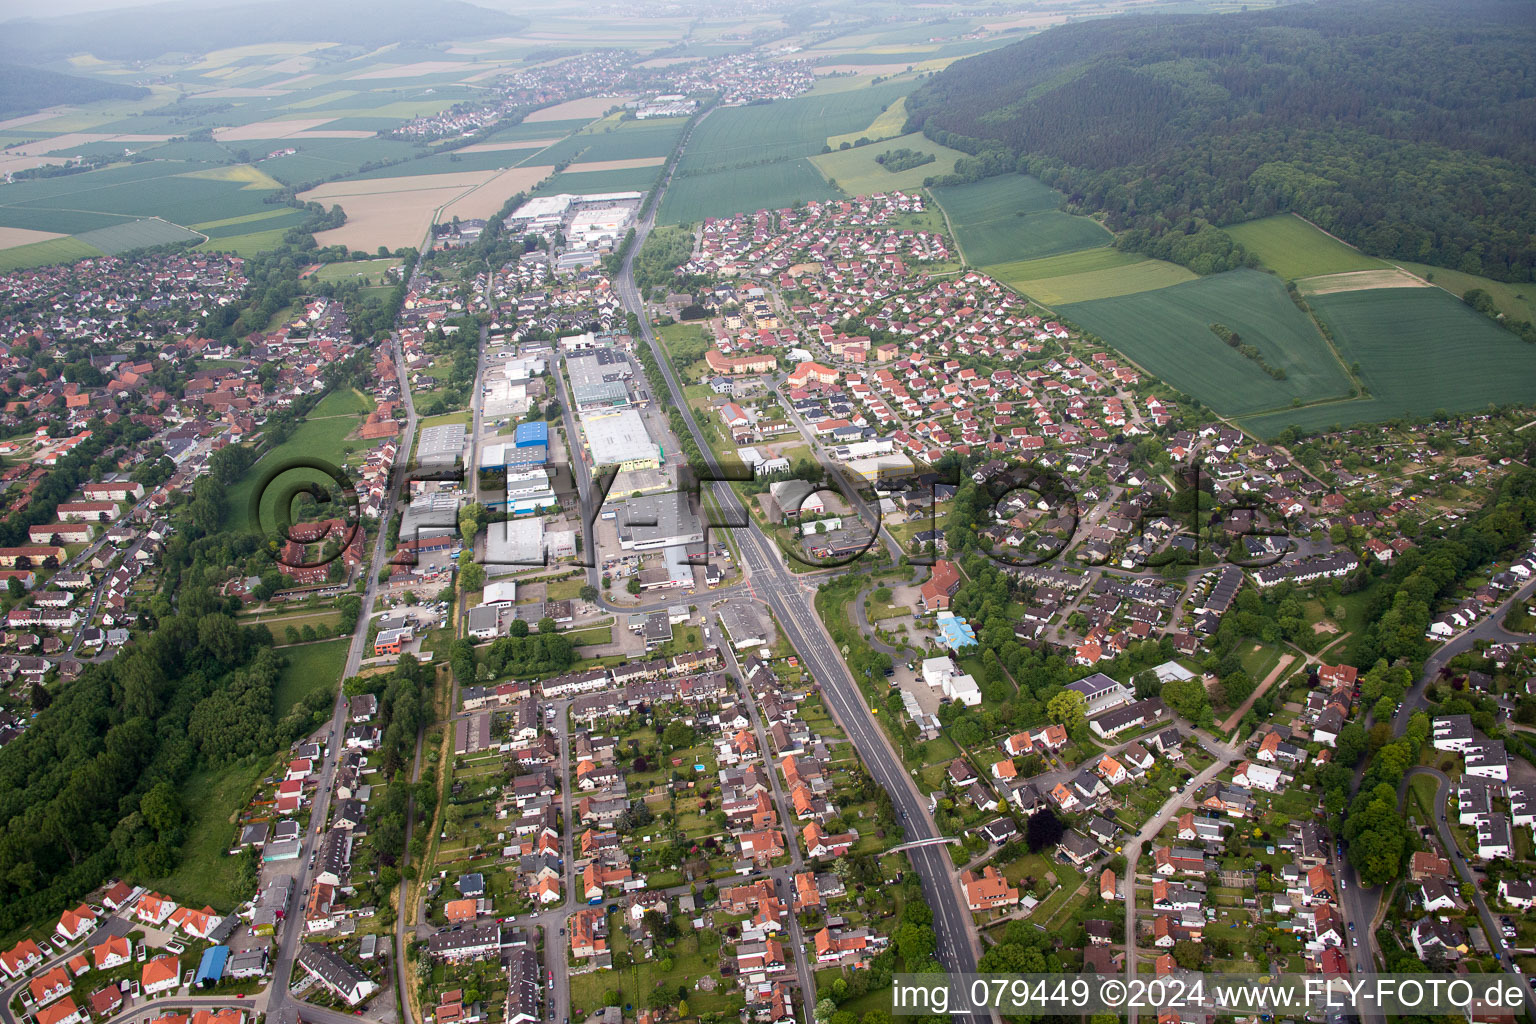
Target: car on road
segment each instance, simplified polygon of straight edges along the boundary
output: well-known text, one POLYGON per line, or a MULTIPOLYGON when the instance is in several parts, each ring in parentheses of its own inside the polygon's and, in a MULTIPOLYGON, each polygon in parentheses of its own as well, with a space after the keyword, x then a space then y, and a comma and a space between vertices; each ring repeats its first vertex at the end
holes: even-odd
POLYGON ((1358 937, 1352 937, 1351 942, 1352 946, 1358 947, 1359 943, 1358 942, 1358 937))
POLYGON ((1350 920, 1348 927, 1350 931, 1354 931, 1355 927, 1355 922, 1350 920))

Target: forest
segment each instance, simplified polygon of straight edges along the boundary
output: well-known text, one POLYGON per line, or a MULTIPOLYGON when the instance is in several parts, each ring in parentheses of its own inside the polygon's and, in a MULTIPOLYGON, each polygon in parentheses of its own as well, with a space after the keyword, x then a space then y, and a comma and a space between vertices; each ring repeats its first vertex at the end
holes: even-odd
POLYGON ((1536 83, 1528 70, 1536 33, 1527 5, 1511 0, 1475 0, 1451 6, 1425 0, 1348 0, 1330 5, 1296 4, 1259 12, 1190 16, 1127 16, 1061 26, 1001 49, 954 63, 909 96, 907 129, 973 155, 956 172, 973 176, 1019 169, 1066 193, 1070 209, 1103 212, 1125 247, 1178 260, 1153 248, 1170 237, 1290 210, 1376 255, 1436 264, 1505 281, 1531 281, 1536 265, 1536 83))
POLYGON ((163 618, 132 647, 110 662, 89 665, 77 680, 57 693, 0 760, 0 928, 7 932, 35 918, 56 914, 118 871, 154 878, 174 868, 187 817, 177 795, 191 771, 273 748, 272 693, 281 666, 265 627, 239 627, 228 603, 199 588, 181 590, 178 611, 163 618))
POLYGON ((108 99, 135 99, 149 96, 149 91, 144 88, 59 73, 12 63, 0 63, 0 117, 7 118, 58 105, 84 103, 108 99))

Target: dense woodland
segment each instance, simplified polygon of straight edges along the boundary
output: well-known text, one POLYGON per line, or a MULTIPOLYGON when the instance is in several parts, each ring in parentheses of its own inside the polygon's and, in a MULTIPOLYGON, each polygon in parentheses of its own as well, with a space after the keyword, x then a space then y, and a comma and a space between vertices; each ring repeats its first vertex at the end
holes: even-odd
POLYGON ((1074 209, 1105 212, 1126 247, 1151 252, 1171 236, 1293 210, 1369 252, 1515 281, 1531 280, 1536 268, 1536 82, 1531 68, 1536 32, 1529 5, 1515 0, 1477 0, 1451 5, 1425 0, 1347 0, 1215 16, 1137 16, 1075 23, 952 65, 909 96, 907 131, 922 129, 931 138, 973 154, 956 168, 962 179, 1016 169, 1031 173, 1066 193, 1074 209))
POLYGON ((0 63, 0 117, 9 117, 63 104, 75 104, 111 99, 138 99, 149 95, 147 89, 78 76, 74 76, 10 63, 0 63))

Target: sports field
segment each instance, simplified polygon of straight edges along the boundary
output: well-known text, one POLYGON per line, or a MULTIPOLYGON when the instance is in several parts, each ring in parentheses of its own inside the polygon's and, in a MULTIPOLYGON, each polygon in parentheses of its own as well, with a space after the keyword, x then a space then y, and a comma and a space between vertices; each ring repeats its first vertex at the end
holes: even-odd
POLYGON ((824 149, 828 137, 865 127, 889 105, 911 88, 911 83, 894 83, 823 95, 812 94, 770 104, 717 109, 698 124, 678 164, 678 170, 661 203, 657 223, 695 222, 708 217, 789 205, 800 200, 830 198, 838 195, 807 159, 824 149))
POLYGON ((1392 288, 1319 295, 1308 302, 1331 329, 1343 359, 1361 364, 1360 375, 1371 396, 1365 400, 1312 407, 1244 420, 1243 424, 1268 437, 1293 424, 1307 430, 1435 413, 1478 410, 1493 404, 1536 402, 1536 350, 1442 290, 1434 288, 1399 289, 1392 288))
POLYGON ((885 141, 811 157, 810 162, 828 179, 849 195, 870 195, 895 189, 914 190, 921 187, 926 178, 953 173, 955 161, 966 154, 928 140, 919 132, 885 141), (901 171, 889 170, 877 161, 877 157, 899 149, 907 149, 926 154, 932 154, 936 159, 932 162, 901 171))
POLYGON ((1121 251, 1109 246, 1099 246, 1044 258, 991 265, 983 268, 987 273, 1040 303, 1053 307, 1067 303, 1082 302, 1152 290, 1194 280, 1195 275, 1182 266, 1121 251))
POLYGON ((1355 271, 1378 269, 1386 265, 1383 261, 1367 255, 1327 234, 1301 218, 1290 214, 1282 214, 1224 228, 1231 237, 1257 256, 1261 262, 1284 280, 1355 271))
POLYGON ((974 183, 933 188, 931 192, 947 215, 957 242, 969 264, 980 267, 1032 259, 1106 245, 1113 239, 1109 231, 1093 220, 1060 212, 1063 195, 1031 176, 1012 174, 987 178, 974 183))
POLYGON ((1146 370, 1225 415, 1241 415, 1280 408, 1299 398, 1303 402, 1348 394, 1349 379, 1318 331, 1290 299, 1276 277, 1254 270, 1237 270, 1151 291, 1066 305, 1059 312, 1083 328, 1096 334, 1146 370), (1222 342, 1210 328, 1211 323, 1224 324, 1258 349, 1268 363, 1285 369, 1286 380, 1275 380, 1253 361, 1222 342))

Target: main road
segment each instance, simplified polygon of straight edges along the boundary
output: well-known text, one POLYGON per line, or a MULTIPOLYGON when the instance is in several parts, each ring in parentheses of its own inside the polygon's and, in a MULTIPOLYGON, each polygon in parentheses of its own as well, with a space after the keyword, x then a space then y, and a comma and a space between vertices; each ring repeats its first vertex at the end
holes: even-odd
MULTIPOLYGON (((812 608, 812 590, 787 569, 773 542, 757 527, 728 484, 710 481, 707 485, 729 521, 746 523, 737 536, 743 559, 758 597, 769 605, 786 635, 819 684, 830 711, 847 734, 874 778, 889 793, 909 840, 936 839, 940 834, 928 811, 927 804, 870 711, 833 642, 812 608)), ((912 848, 907 852, 932 911, 937 953, 943 966, 952 973, 974 973, 981 948, 971 916, 958 886, 957 873, 944 844, 912 848)), ((616 286, 625 307, 637 315, 643 339, 655 355, 672 403, 679 410, 712 473, 723 475, 663 350, 652 332, 633 274, 633 260, 651 230, 662 193, 670 182, 669 174, 645 218, 637 225, 635 238, 624 259, 616 286)))

